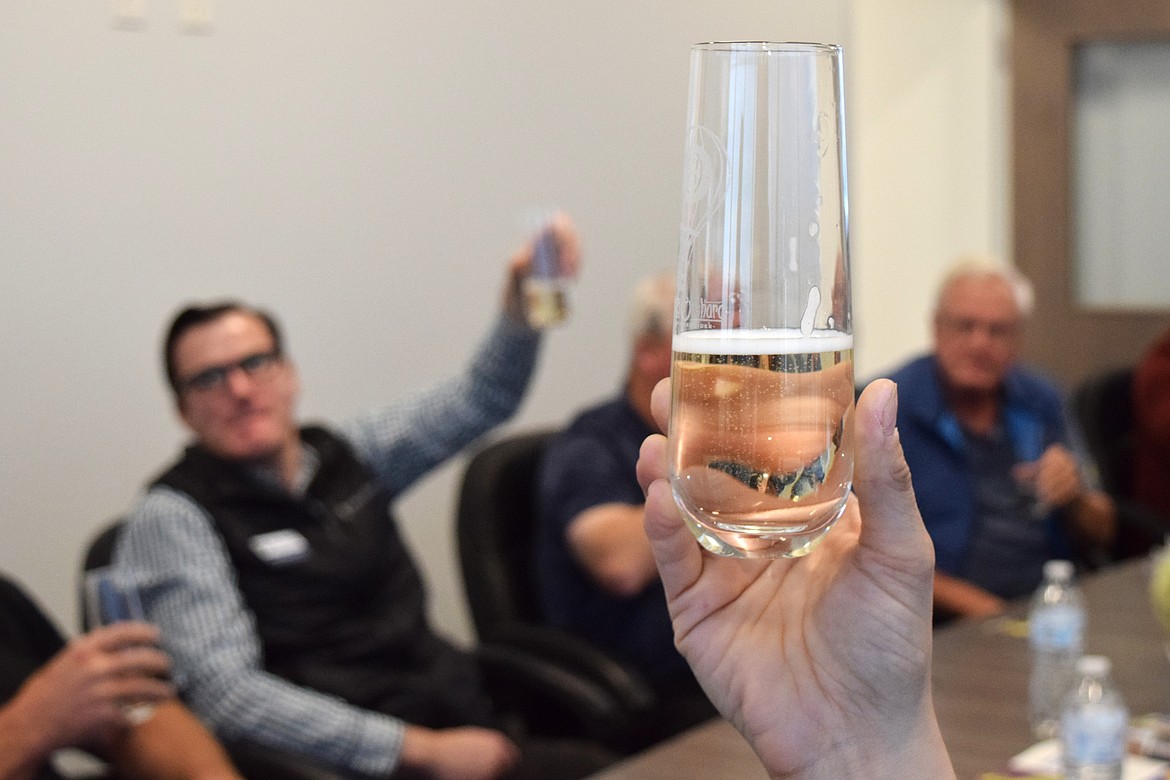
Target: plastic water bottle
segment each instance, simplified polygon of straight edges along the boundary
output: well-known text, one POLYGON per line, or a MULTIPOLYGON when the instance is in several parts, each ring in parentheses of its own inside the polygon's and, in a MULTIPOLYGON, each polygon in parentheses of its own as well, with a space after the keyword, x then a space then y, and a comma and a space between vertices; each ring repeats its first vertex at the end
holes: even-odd
POLYGON ((1119 780, 1122 776, 1128 724, 1128 711, 1111 678, 1111 662, 1102 656, 1084 656, 1076 665, 1077 683, 1069 692, 1064 702, 1060 730, 1064 776, 1065 780, 1119 780))
POLYGON ((1073 565, 1067 560, 1050 560, 1044 565, 1044 579, 1033 597, 1029 619, 1029 638, 1032 654, 1032 665, 1029 689, 1030 719, 1034 735, 1041 739, 1057 736, 1064 697, 1072 683, 1076 664, 1081 655, 1085 624, 1085 612, 1080 593, 1073 580, 1073 565))

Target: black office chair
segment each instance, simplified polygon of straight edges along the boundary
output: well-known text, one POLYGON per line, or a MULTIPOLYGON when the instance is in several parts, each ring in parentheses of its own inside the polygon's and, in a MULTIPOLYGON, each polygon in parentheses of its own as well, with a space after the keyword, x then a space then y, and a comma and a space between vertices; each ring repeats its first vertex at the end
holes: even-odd
POLYGON ((511 688, 492 690, 495 696, 509 697, 530 726, 547 734, 591 738, 620 753, 636 750, 655 738, 648 728, 654 721, 655 693, 638 673, 578 637, 544 623, 540 615, 530 572, 535 519, 534 485, 539 459, 554 433, 546 430, 517 434, 488 445, 472 457, 463 476, 457 508, 457 542, 466 597, 478 637, 480 655, 494 666, 489 682, 511 666, 511 688))
MULTIPOLYGON (((347 776, 298 756, 281 753, 267 748, 253 745, 227 744, 225 748, 236 767, 245 777, 257 780, 347 780, 347 776)), ((80 611, 83 631, 92 628, 85 602, 84 583, 85 573, 94 569, 110 565, 119 534, 124 522, 119 518, 98 532, 85 550, 80 580, 81 606, 80 611)))
POLYGON ((1070 398, 1072 412, 1084 436, 1086 446, 1096 462, 1103 490, 1112 497, 1117 508, 1119 527, 1113 555, 1118 560, 1144 554, 1162 542, 1170 527, 1156 512, 1133 499, 1130 482, 1134 445, 1134 426, 1132 397, 1133 369, 1128 367, 1107 370, 1090 377, 1074 388, 1070 398))

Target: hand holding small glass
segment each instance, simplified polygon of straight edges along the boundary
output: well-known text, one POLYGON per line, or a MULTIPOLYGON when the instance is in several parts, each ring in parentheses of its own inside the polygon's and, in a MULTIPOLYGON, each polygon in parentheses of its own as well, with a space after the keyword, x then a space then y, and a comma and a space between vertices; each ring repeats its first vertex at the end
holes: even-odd
POLYGON ((0 711, 6 732, 0 740, 0 776, 7 777, 14 767, 29 768, 30 762, 45 761, 57 749, 82 746, 98 750, 111 745, 134 723, 125 711, 124 702, 133 701, 155 703, 174 696, 173 688, 164 680, 169 672, 169 660, 157 647, 158 629, 147 624, 126 622, 97 628, 73 639, 30 677, 0 711))
MULTIPOLYGON (((162 654, 158 647, 158 630, 147 623, 136 586, 118 575, 110 566, 87 571, 85 578, 85 605, 87 620, 90 626, 104 626, 103 633, 112 635, 111 642, 122 636, 125 643, 110 648, 119 652, 127 666, 125 676, 166 673, 166 666, 160 671, 155 664, 139 667, 130 663, 137 657, 144 662, 162 654)), ((123 701, 123 710, 130 723, 142 723, 151 716, 157 696, 134 697, 129 690, 123 701)))

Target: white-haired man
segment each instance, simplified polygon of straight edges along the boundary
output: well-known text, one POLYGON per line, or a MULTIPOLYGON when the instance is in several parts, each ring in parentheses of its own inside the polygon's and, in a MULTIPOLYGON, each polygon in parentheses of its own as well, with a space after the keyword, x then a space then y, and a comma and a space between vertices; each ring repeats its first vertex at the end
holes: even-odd
POLYGON ((1108 546, 1116 526, 1112 501, 1083 477, 1060 391, 1050 380, 1018 364, 1022 333, 1032 302, 1031 284, 1015 270, 985 257, 964 257, 953 268, 940 287, 933 319, 934 352, 911 361, 889 376, 899 385, 898 425, 921 512, 936 549, 935 607, 937 616, 993 614, 1002 610, 1005 600, 1025 596, 1039 584, 1045 559, 1075 557, 1076 551, 1108 546))

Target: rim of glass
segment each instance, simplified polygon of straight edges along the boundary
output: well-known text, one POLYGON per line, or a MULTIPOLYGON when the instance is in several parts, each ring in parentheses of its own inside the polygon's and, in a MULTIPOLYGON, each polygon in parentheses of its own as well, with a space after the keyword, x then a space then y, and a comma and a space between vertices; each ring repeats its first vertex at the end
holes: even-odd
POLYGON ((841 51, 841 46, 837 44, 809 42, 745 41, 713 41, 694 43, 692 48, 696 50, 738 52, 742 51, 763 52, 817 52, 836 53, 841 51))

